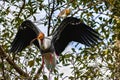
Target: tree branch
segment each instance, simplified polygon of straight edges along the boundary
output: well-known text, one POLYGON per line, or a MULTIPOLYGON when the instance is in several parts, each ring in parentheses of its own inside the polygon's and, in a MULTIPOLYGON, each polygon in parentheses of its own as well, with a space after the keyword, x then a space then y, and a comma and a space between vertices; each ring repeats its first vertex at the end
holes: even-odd
POLYGON ((24 8, 25 4, 25 0, 23 0, 23 4, 22 7, 21 7, 17 17, 18 19, 21 13, 24 8))
POLYGON ((2 75, 4 79, 5 80, 6 80, 5 73, 4 69, 5 71, 4 66, 4 61, 3 57, 1 57, 2 63, 2 75))
POLYGON ((35 76, 33 80, 34 80, 38 79, 42 71, 44 64, 42 62, 42 64, 35 75, 35 76))
POLYGON ((65 8, 68 8, 70 3, 74 2, 74 0, 70 0, 70 1, 60 6, 55 8, 54 10, 57 10, 61 8, 64 8, 64 6, 67 5, 65 8))
POLYGON ((7 55, 7 53, 5 53, 1 45, 0 47, 0 56, 6 59, 9 64, 21 75, 27 78, 29 78, 29 75, 21 69, 18 65, 14 63, 10 57, 10 56, 7 55))
MULTIPOLYGON (((50 10, 50 3, 47 4, 49 4, 48 8, 49 6, 49 11, 50 11, 49 15, 48 24, 48 30, 47 34, 49 37, 50 32, 51 22, 52 16, 54 12, 55 6, 55 0, 53 0, 53 3, 52 10, 50 10)), ((49 0, 47 1, 50 2, 49 0)))

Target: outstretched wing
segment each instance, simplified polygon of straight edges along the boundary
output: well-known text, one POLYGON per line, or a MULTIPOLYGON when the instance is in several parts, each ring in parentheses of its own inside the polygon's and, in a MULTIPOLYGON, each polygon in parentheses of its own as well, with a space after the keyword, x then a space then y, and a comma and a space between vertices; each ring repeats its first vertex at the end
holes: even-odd
POLYGON ((53 39, 53 41, 52 41, 57 55, 61 54, 61 53, 65 48, 68 44, 69 42, 74 41, 81 43, 87 46, 91 46, 98 43, 98 40, 102 40, 99 38, 99 34, 94 30, 92 28, 81 22, 80 21, 79 19, 72 17, 68 17, 66 18, 61 22, 60 26, 59 26, 54 34, 53 39))
MULTIPOLYGON (((11 45, 10 53, 11 52, 16 53, 21 51, 26 47, 29 45, 30 45, 31 41, 37 37, 40 32, 40 30, 29 20, 24 21, 22 24, 21 24, 15 37, 11 45)), ((35 40, 32 42, 37 46, 39 47, 38 42, 39 41, 35 40)))

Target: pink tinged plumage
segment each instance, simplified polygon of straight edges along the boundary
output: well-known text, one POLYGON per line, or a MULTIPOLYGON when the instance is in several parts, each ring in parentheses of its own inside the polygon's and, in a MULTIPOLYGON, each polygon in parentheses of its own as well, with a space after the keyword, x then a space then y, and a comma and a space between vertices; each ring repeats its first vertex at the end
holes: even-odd
MULTIPOLYGON (((53 52, 54 53, 50 52, 46 52, 48 53, 43 53, 42 56, 43 63, 44 61, 43 66, 45 62, 45 64, 46 66, 49 71, 52 72, 55 68, 57 62, 56 59, 56 54, 53 52)), ((50 38, 52 37, 49 37, 49 39, 44 38, 43 32, 42 34, 41 32, 37 38, 39 45, 41 48, 41 49, 45 50, 51 45, 50 42, 50 38), (42 40, 42 41, 41 42, 41 40, 42 40)))
POLYGON ((44 53, 46 54, 42 54, 42 56, 46 65, 47 69, 51 72, 53 71, 56 65, 56 54, 54 53, 44 53))

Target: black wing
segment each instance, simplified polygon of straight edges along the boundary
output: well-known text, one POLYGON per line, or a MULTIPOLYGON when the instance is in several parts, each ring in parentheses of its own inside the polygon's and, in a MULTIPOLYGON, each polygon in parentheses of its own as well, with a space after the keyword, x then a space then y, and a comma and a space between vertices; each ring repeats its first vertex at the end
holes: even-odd
POLYGON ((81 43, 87 46, 91 46, 98 43, 98 40, 102 40, 99 38, 99 34, 91 28, 85 24, 81 22, 80 21, 79 19, 72 17, 67 17, 69 18, 65 18, 61 23, 60 26, 59 26, 54 34, 53 39, 53 41, 52 41, 57 55, 61 54, 61 53, 65 48, 68 44, 69 42, 74 41, 81 43))
MULTIPOLYGON (((31 41, 37 37, 40 32, 40 30, 29 20, 27 20, 23 22, 19 28, 14 40, 13 41, 11 45, 11 46, 10 52, 16 53, 21 51, 26 47, 29 45, 30 45, 31 41)), ((36 39, 33 43, 37 46, 39 47, 38 42, 36 39)))

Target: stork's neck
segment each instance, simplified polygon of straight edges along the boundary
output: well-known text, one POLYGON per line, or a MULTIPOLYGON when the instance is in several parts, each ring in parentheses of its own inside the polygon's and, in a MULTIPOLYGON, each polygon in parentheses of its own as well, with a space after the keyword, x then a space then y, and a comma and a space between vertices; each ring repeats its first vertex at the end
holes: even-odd
POLYGON ((50 52, 54 52, 53 47, 51 42, 52 38, 52 36, 48 36, 50 37, 45 37, 41 42, 41 46, 40 47, 41 51, 45 53, 50 52))

